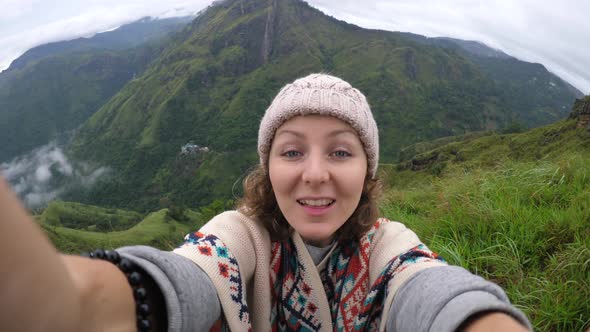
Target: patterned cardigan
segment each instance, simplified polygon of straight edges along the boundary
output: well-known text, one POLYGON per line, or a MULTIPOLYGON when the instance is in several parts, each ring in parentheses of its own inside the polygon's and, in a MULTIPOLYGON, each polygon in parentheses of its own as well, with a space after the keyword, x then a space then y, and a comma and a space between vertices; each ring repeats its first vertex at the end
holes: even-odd
POLYGON ((269 235, 262 225, 236 211, 229 211, 216 216, 199 231, 186 236, 184 244, 173 251, 188 258, 200 266, 211 279, 216 289, 224 314, 216 329, 245 331, 383 331, 394 296, 399 287, 416 272, 429 267, 445 265, 444 261, 422 244, 415 234, 400 223, 380 218, 359 242, 343 241, 337 243, 316 267, 300 236, 295 231, 289 240, 278 242, 270 241, 269 235))

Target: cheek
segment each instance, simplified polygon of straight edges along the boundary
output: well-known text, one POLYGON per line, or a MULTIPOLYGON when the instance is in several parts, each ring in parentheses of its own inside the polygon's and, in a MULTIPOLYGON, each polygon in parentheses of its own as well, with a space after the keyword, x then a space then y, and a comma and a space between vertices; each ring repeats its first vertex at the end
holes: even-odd
POLYGON ((344 180, 339 182, 343 184, 343 189, 350 197, 356 199, 361 197, 362 191, 364 187, 366 175, 366 166, 362 164, 354 166, 344 172, 341 172, 340 179, 344 180))
MULTIPOLYGON (((272 188, 275 193, 275 195, 279 195, 284 193, 289 190, 292 185, 291 184, 293 176, 290 173, 283 165, 283 167, 278 163, 269 163, 269 176, 272 188)), ((279 197, 276 198, 279 199, 279 197)))
POLYGON ((364 177, 361 179, 356 179, 353 181, 348 182, 347 187, 346 189, 351 199, 353 199, 357 202, 359 201, 362 194, 362 191, 364 187, 364 177))
POLYGON ((280 179, 280 177, 278 173, 278 168, 277 170, 276 164, 271 157, 268 164, 268 173, 270 182, 273 189, 278 186, 278 183, 280 179))

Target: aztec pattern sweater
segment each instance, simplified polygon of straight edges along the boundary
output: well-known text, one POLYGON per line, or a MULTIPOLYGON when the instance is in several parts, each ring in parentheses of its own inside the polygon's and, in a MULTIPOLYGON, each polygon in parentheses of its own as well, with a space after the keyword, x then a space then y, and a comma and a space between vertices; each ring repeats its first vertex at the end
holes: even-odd
POLYGON ((401 285, 417 272, 430 267, 447 265, 441 259, 422 244, 414 233, 401 224, 384 219, 378 220, 370 231, 365 234, 358 243, 350 241, 338 242, 316 267, 300 236, 296 233, 287 241, 271 242, 267 231, 259 224, 236 211, 230 211, 217 216, 198 232, 187 235, 183 244, 173 252, 188 258, 204 270, 215 286, 224 314, 224 320, 215 325, 216 329, 239 331, 383 331, 395 293, 401 285))

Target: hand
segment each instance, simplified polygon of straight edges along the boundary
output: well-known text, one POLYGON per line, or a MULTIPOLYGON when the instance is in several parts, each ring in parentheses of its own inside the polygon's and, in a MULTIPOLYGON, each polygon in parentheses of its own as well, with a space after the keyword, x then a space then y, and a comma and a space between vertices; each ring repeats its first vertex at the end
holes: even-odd
POLYGON ((466 332, 529 332, 526 328, 516 320, 507 314, 499 312, 493 312, 489 313, 485 313, 474 317, 468 321, 466 326, 461 331, 466 332))
POLYGON ((106 261, 97 261, 79 257, 60 255, 42 231, 32 220, 2 177, 0 175, 0 331, 135 331, 135 306, 131 290, 125 276, 117 267, 106 261))

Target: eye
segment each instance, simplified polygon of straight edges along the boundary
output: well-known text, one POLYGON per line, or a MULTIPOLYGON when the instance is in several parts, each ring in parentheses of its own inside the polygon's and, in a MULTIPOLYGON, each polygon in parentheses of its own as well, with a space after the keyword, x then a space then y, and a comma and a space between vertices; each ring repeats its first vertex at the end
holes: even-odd
POLYGON ((301 156, 301 152, 294 150, 290 150, 285 152, 284 153, 280 155, 287 158, 296 158, 300 156, 301 156))
POLYGON ((353 155, 348 152, 343 150, 340 150, 333 152, 333 156, 337 158, 346 158, 351 156, 353 155))

